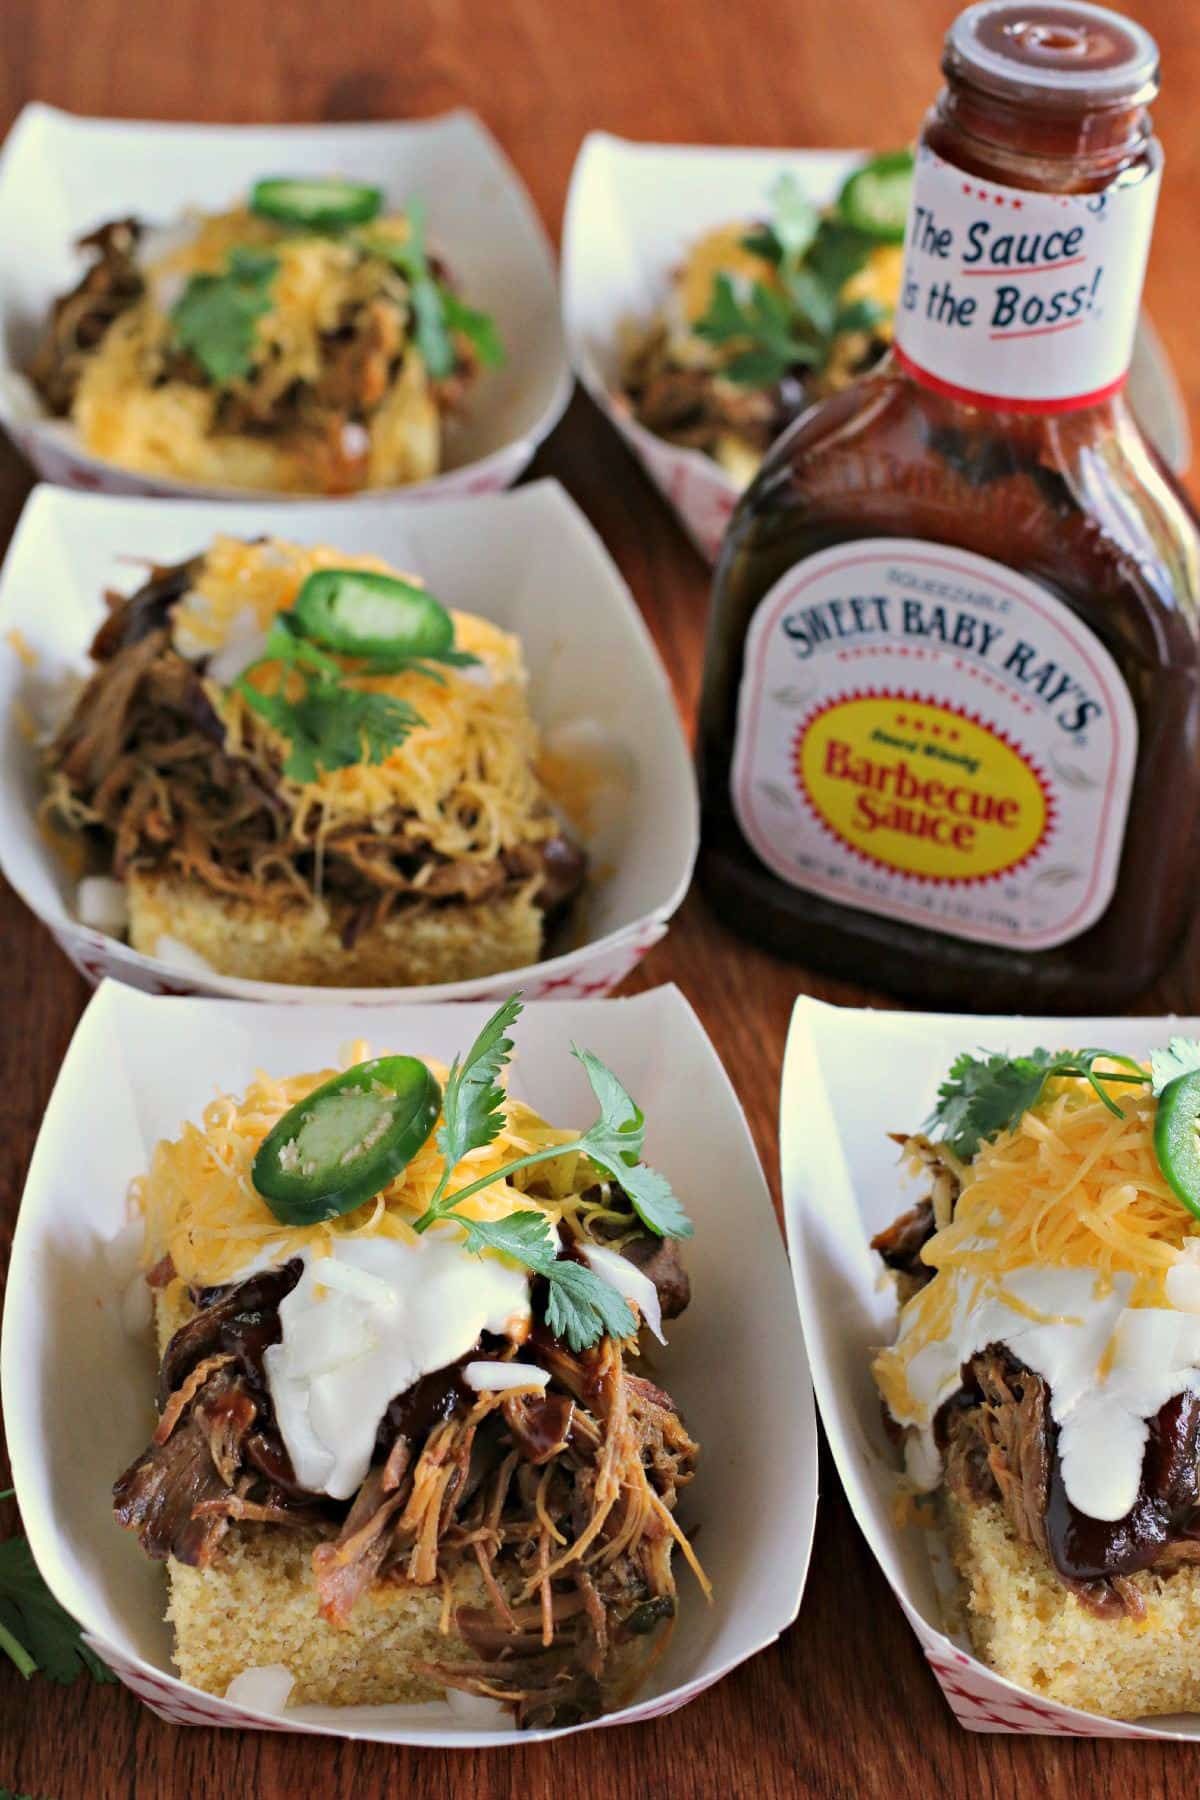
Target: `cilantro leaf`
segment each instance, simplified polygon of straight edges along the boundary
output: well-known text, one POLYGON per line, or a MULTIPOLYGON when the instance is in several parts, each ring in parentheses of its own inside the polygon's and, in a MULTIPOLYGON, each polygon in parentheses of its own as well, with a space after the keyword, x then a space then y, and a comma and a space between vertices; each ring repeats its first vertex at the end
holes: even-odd
POLYGON ((169 314, 177 344, 194 357, 211 382, 220 387, 246 374, 253 364, 258 319, 272 308, 272 286, 279 267, 278 259, 268 253, 244 247, 231 250, 225 272, 194 274, 169 314))
POLYGON ((497 1079, 514 1046, 507 1034, 522 1009, 520 994, 512 996, 488 1021, 463 1059, 455 1058, 443 1093, 443 1122, 436 1138, 445 1166, 429 1205, 413 1227, 420 1234, 447 1217, 462 1225, 467 1251, 498 1250, 547 1280, 546 1324, 578 1351, 607 1335, 626 1337, 638 1329, 635 1314, 615 1288, 587 1266, 558 1256, 559 1243, 545 1214, 531 1207, 495 1221, 476 1221, 455 1210, 468 1198, 528 1167, 569 1154, 583 1154, 614 1178, 646 1228, 660 1236, 688 1237, 694 1228, 664 1176, 638 1161, 646 1133, 644 1115, 613 1072, 590 1051, 575 1049, 600 1106, 600 1119, 578 1139, 537 1149, 479 1177, 451 1195, 446 1192, 454 1168, 469 1151, 493 1142, 501 1127, 504 1096, 497 1079))
POLYGON ((615 1178, 646 1228, 660 1237, 685 1238, 692 1236, 694 1228, 665 1176, 639 1161, 645 1135, 644 1115, 615 1075, 593 1052, 575 1049, 573 1053, 580 1059, 601 1109, 601 1117, 581 1138, 576 1147, 615 1178))
POLYGON ((720 370, 726 378, 751 386, 765 386, 780 381, 793 368, 816 360, 813 346, 794 333, 785 298, 761 282, 754 282, 747 298, 739 301, 733 282, 726 273, 717 274, 708 312, 693 327, 697 335, 719 345, 744 344, 744 350, 720 370))
POLYGON ((68 1686, 85 1670, 101 1683, 115 1679, 104 1663, 83 1643, 79 1626, 57 1602, 42 1578, 25 1537, 17 1536, 0 1543, 0 1649, 6 1650, 20 1671, 27 1675, 38 1669, 55 1681, 68 1686))
POLYGON ((446 1162, 438 1193, 444 1188, 454 1167, 469 1151, 489 1145, 501 1130, 505 1094, 497 1078, 511 1056, 513 1041, 507 1034, 523 1009, 521 994, 513 994, 488 1020, 463 1058, 454 1058, 443 1092, 443 1122, 437 1134, 437 1146, 446 1162))
POLYGON ((506 360, 506 351, 492 316, 469 306, 444 285, 440 289, 444 317, 447 328, 464 336, 471 343, 480 366, 490 368, 502 367, 506 360))
POLYGON ((849 280, 865 266, 876 244, 873 240, 853 227, 834 219, 824 219, 808 254, 806 266, 826 289, 838 294, 849 280))
POLYGON ((565 1339, 571 1349, 577 1352, 588 1348, 602 1337, 625 1338, 637 1331, 637 1321, 629 1305, 614 1287, 585 1266, 570 1260, 559 1260, 545 1271, 548 1287, 545 1322, 555 1337, 565 1339))
POLYGON ((885 309, 876 302, 868 299, 860 299, 840 307, 834 321, 835 332, 839 334, 871 330, 886 316, 885 309))
POLYGON ((772 188, 773 218, 743 239, 743 246, 775 267, 776 281, 755 281, 742 294, 727 273, 716 274, 708 308, 693 328, 699 337, 736 351, 719 369, 724 378, 749 387, 774 386, 797 368, 822 368, 827 363, 839 334, 870 329, 882 315, 882 309, 867 299, 842 305, 841 293, 849 279, 866 263, 874 244, 869 237, 843 221, 820 215, 792 176, 784 176, 772 188))
POLYGON ((1169 1083, 1181 1076, 1200 1069, 1200 1040, 1171 1037, 1167 1048, 1154 1051, 1151 1055, 1151 1084, 1153 1096, 1158 1097, 1169 1083))
POLYGON ((269 693, 254 686, 244 674, 234 685, 251 709, 289 740, 290 747, 282 768, 285 776, 300 783, 311 783, 326 773, 361 762, 380 763, 424 720, 407 702, 387 694, 353 688, 330 679, 305 677, 303 693, 290 699, 281 686, 269 693))
POLYGON ((480 1221, 464 1217, 458 1218, 466 1233, 465 1249, 476 1254, 485 1249, 498 1251, 540 1274, 548 1274, 557 1257, 558 1247, 550 1231, 548 1218, 543 1212, 532 1210, 514 1212, 501 1220, 480 1221))
POLYGON ((426 244, 426 206, 418 197, 407 205, 408 237, 398 241, 376 233, 359 239, 368 253, 385 259, 403 275, 408 283, 415 345, 432 380, 443 379, 453 372, 457 359, 451 333, 459 331, 471 341, 482 364, 497 367, 505 355, 491 318, 460 301, 431 271, 426 244))
POLYGON ((1105 1089, 1104 1083, 1146 1083, 1146 1073, 1134 1060, 1100 1048, 1055 1053, 1039 1047, 1027 1055, 1012 1056, 984 1050, 978 1057, 966 1051, 958 1056, 940 1087, 935 1108, 925 1124, 927 1129, 940 1128, 941 1138, 961 1160, 971 1161, 983 1143, 1014 1127, 1037 1102, 1047 1081, 1059 1075, 1086 1079, 1104 1104, 1118 1117, 1124 1114, 1105 1089), (1117 1062, 1123 1069, 1097 1073, 1094 1066, 1100 1060, 1117 1062))
POLYGON ((615 1287, 582 1263, 558 1258, 558 1246, 544 1214, 531 1210, 518 1212, 498 1221, 477 1221, 463 1217, 459 1219, 466 1233, 465 1247, 469 1251, 496 1250, 525 1265, 547 1281, 546 1324, 555 1336, 565 1339, 573 1351, 585 1350, 606 1335, 624 1339, 637 1331, 637 1317, 615 1287))

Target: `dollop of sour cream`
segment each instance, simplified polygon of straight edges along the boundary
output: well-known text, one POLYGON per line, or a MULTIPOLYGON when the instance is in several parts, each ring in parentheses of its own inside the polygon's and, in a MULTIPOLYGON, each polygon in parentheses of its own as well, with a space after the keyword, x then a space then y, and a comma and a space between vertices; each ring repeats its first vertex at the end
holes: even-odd
POLYGON ((265 1351, 264 1368, 279 1428, 300 1485, 345 1500, 355 1493, 368 1472, 378 1428, 390 1401, 424 1376, 456 1362, 473 1348, 484 1330, 522 1342, 530 1325, 529 1273, 492 1257, 466 1254, 459 1235, 433 1229, 414 1242, 384 1237, 338 1239, 328 1258, 304 1252, 302 1278, 280 1304, 281 1341, 265 1351))
MULTIPOLYGON (((1058 1450, 1066 1496, 1081 1513, 1101 1521, 1119 1521, 1137 1501, 1150 1421, 1171 1398, 1185 1391, 1200 1393, 1200 1263, 1188 1248, 1166 1277, 1167 1307, 1133 1307, 1128 1304, 1134 1278, 1122 1273, 1103 1283, 1089 1268, 1044 1266, 1019 1268, 978 1288, 978 1277, 966 1270, 942 1273, 956 1287, 952 1323, 947 1333, 922 1345, 907 1361, 908 1409, 891 1408, 899 1423, 917 1428, 906 1463, 918 1486, 934 1488, 941 1479, 940 1460, 933 1451, 931 1427, 939 1407, 959 1389, 963 1364, 992 1344, 1002 1344, 1050 1385, 1050 1412, 1059 1429, 1058 1450)), ((897 1348, 901 1348, 919 1320, 919 1311, 910 1305, 902 1316, 897 1348)))

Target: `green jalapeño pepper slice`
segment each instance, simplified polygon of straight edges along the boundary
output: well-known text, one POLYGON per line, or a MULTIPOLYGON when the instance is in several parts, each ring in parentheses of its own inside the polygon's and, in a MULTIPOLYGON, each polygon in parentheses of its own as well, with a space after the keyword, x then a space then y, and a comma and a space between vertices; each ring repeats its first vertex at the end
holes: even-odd
POLYGON ((449 612, 428 592, 403 580, 374 572, 345 569, 322 569, 309 576, 302 585, 292 613, 303 634, 328 649, 347 655, 369 658, 381 669, 390 661, 426 657, 439 658, 452 649, 455 625, 449 612))
POLYGON ((853 172, 845 182, 838 197, 837 209, 844 221, 863 233, 881 242, 899 244, 904 238, 914 165, 911 152, 904 150, 878 156, 853 172))
POLYGON ((383 202, 383 191, 373 186, 336 179, 279 177, 260 180, 253 187, 250 204, 253 212, 279 223, 316 231, 334 231, 367 223, 379 215, 383 202))
POLYGON ((1164 1176, 1175 1194, 1192 1213, 1200 1217, 1200 1071, 1191 1071, 1168 1083, 1159 1099, 1154 1131, 1155 1152, 1164 1176))
POLYGON ((435 1127, 441 1107, 441 1087, 424 1062, 408 1055, 367 1060, 321 1085, 280 1119, 258 1149, 252 1168, 252 1182, 276 1218, 287 1226, 307 1226, 347 1213, 379 1193, 416 1156, 435 1127))

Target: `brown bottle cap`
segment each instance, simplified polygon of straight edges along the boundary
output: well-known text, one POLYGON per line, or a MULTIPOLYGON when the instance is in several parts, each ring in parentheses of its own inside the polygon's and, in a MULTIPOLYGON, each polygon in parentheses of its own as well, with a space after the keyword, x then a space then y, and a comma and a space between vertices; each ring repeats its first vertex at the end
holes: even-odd
POLYGON ((1147 105, 1158 91, 1159 56, 1156 42, 1142 26, 1109 9, 1079 0, 982 0, 959 15, 947 34, 943 66, 948 77, 959 77, 998 96, 1044 104, 1062 101, 1099 107, 1147 105))

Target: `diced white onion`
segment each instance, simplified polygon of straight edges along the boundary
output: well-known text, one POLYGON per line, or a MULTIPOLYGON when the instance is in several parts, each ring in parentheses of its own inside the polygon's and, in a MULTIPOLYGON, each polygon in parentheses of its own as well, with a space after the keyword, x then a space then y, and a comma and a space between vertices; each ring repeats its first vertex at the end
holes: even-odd
POLYGON ((1168 1301, 1179 1310, 1191 1313, 1200 1313, 1200 1239, 1190 1239, 1183 1247, 1176 1262, 1168 1269, 1165 1280, 1165 1288, 1168 1301))
POLYGON ((468 1363, 463 1369, 463 1379, 468 1386, 479 1392, 535 1387, 544 1390, 550 1379, 549 1373, 533 1365, 516 1361, 503 1362, 481 1360, 468 1363))
POLYGON ((280 1713, 285 1710, 294 1684, 294 1677, 287 1667, 281 1663, 248 1668, 233 1678, 227 1688, 224 1697, 232 1703, 250 1710, 265 1713, 280 1713))
POLYGON ((180 973, 206 975, 215 973, 211 965, 204 956, 171 935, 164 933, 158 937, 152 953, 155 958, 180 973))
POLYGON ((451 1688, 446 1690, 446 1701, 450 1710, 461 1723, 481 1729, 516 1728, 516 1719, 512 1710, 496 1699, 451 1688))
POLYGON ((657 1290, 650 1278, 629 1259, 612 1249, 585 1243, 578 1247, 594 1272, 615 1288, 627 1301, 636 1306, 645 1323, 660 1343, 667 1343, 662 1328, 661 1307, 657 1290))
POLYGON ((262 657, 266 644, 267 633, 260 631, 243 638, 230 637, 229 641, 211 656, 206 669, 207 677, 222 686, 229 686, 248 668, 262 657))
POLYGON ((123 882, 109 876, 90 875, 80 879, 76 892, 76 914, 83 925, 117 936, 126 930, 129 918, 126 891, 123 882))

